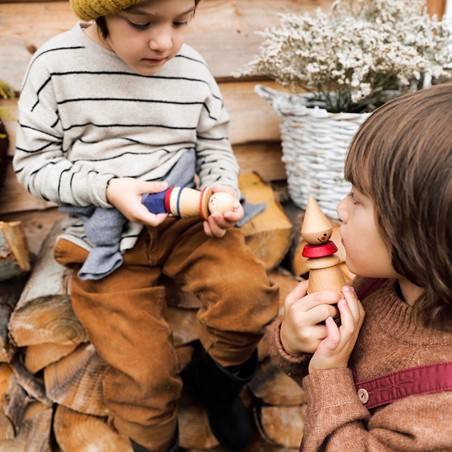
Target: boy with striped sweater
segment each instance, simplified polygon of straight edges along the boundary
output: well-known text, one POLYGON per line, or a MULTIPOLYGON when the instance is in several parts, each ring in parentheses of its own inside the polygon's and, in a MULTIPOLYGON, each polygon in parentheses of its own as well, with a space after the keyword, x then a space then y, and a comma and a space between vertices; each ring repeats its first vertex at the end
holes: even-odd
POLYGON ((234 450, 241 450, 250 438, 250 423, 238 396, 241 388, 252 376, 256 363, 256 347, 268 323, 277 315, 277 289, 269 283, 265 271, 246 247, 240 230, 233 226, 244 216, 242 207, 233 212, 212 213, 206 221, 176 218, 149 212, 141 202, 143 194, 164 191, 170 182, 181 186, 199 176, 200 187, 211 186, 216 191, 227 191, 238 197, 238 167, 227 136, 228 117, 219 88, 201 56, 184 42, 184 30, 194 15, 198 0, 71 0, 74 11, 84 22, 50 40, 36 52, 26 73, 19 102, 19 121, 14 166, 19 181, 35 196, 64 205, 71 214, 55 247, 56 260, 77 270, 71 282, 71 300, 75 312, 100 356, 110 365, 102 389, 116 430, 130 437, 135 450, 177 450, 177 405, 183 385, 177 371, 178 361, 165 315, 166 307, 164 289, 159 282, 163 273, 197 296, 203 305, 198 311, 200 347, 185 374, 207 406, 211 428, 222 444, 234 450), (99 264, 103 271, 96 274, 97 265, 91 265, 90 272, 79 273, 99 245, 107 250, 99 264))

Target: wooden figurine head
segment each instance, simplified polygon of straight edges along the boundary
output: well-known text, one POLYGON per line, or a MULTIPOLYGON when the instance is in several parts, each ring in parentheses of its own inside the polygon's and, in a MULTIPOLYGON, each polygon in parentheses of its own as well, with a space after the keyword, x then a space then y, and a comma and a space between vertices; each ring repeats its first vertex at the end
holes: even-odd
POLYGON ((332 225, 320 208, 318 204, 312 196, 309 197, 303 221, 301 231, 304 240, 311 245, 320 245, 329 241, 333 230, 332 225))
POLYGON ((210 196, 208 204, 208 208, 210 213, 217 212, 224 213, 230 211, 236 211, 239 207, 239 202, 232 197, 229 193, 225 192, 216 192, 210 196))

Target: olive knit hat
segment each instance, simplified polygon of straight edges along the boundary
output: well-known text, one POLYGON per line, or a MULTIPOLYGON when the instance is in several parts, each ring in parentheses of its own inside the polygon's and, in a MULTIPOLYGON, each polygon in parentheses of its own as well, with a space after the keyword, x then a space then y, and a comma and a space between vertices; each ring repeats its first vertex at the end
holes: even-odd
POLYGON ((85 21, 93 20, 99 17, 114 14, 119 11, 144 2, 145 0, 69 0, 74 11, 79 18, 85 21))
MULTIPOLYGON (((128 8, 146 1, 147 0, 70 0, 71 5, 75 13, 81 20, 88 21, 93 20, 99 17, 114 14, 119 11, 128 8)), ((198 0, 194 2, 197 4, 202 0, 198 0)))

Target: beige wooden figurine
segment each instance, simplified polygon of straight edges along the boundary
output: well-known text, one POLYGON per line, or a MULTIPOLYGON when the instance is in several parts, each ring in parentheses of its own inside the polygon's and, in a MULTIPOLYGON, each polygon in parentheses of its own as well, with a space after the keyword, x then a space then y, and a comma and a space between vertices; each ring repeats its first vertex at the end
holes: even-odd
POLYGON ((312 196, 310 196, 308 202, 301 230, 302 237, 307 243, 303 249, 302 255, 307 258, 306 265, 309 269, 309 276, 308 293, 316 292, 322 290, 335 290, 340 292, 346 283, 342 272, 340 268, 340 258, 334 254, 338 249, 334 242, 330 240, 332 233, 332 225, 320 208, 318 204, 312 196))
POLYGON ((230 193, 224 192, 218 192, 214 193, 212 189, 207 187, 201 191, 187 187, 171 187, 162 192, 150 194, 143 200, 143 204, 153 213, 167 213, 184 218, 200 216, 203 219, 207 219, 210 214, 214 212, 219 212, 223 214, 229 211, 234 211, 238 209, 239 203, 230 193))

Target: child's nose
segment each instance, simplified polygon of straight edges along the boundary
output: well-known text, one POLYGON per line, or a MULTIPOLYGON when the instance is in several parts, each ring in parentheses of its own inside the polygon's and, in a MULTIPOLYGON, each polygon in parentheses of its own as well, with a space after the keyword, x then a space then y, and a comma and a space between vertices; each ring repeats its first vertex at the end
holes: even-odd
POLYGON ((340 220, 345 223, 346 222, 348 217, 347 214, 346 205, 346 201, 345 203, 346 198, 344 198, 337 204, 336 211, 340 220))
POLYGON ((151 37, 149 45, 152 50, 163 51, 170 50, 172 47, 172 37, 170 32, 163 30, 161 32, 151 37))

